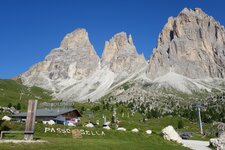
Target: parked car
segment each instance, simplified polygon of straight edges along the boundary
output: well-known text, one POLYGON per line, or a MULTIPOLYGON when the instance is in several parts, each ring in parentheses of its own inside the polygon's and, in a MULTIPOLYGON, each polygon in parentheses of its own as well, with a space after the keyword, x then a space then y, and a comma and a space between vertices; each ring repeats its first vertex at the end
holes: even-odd
POLYGON ((182 133, 179 134, 182 139, 190 139, 188 138, 192 137, 192 133, 186 132, 182 133))

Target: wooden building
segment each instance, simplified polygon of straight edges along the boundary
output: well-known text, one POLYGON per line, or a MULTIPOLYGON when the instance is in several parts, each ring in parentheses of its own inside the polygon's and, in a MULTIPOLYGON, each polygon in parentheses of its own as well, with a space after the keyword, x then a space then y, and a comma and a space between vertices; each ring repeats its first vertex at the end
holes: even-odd
MULTIPOLYGON (((71 122, 72 123, 76 123, 80 121, 81 114, 80 113, 78 110, 70 108, 58 108, 50 109, 44 108, 46 109, 37 109, 36 114, 36 122, 37 120, 42 121, 48 121, 52 120, 56 122, 57 123, 62 124, 66 124, 71 122)), ((22 113, 15 114, 11 116, 14 119, 18 121, 25 121, 27 114, 27 112, 20 112, 22 113)))

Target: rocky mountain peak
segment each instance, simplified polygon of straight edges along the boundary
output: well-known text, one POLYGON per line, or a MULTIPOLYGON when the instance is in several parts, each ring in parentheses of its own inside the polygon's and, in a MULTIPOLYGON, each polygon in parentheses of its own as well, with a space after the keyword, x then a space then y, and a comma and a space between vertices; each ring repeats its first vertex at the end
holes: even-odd
POLYGON ((179 14, 178 16, 186 14, 184 15, 198 15, 200 18, 202 14, 204 16, 208 16, 201 8, 197 8, 193 9, 193 10, 188 8, 184 8, 179 14))
POLYGON ((104 53, 103 51, 102 59, 103 63, 108 62, 110 62, 113 58, 119 54, 137 54, 135 46, 133 45, 133 41, 131 35, 127 39, 127 34, 125 32, 122 32, 115 34, 110 40, 105 42, 104 53))
POLYGON ((134 45, 133 42, 133 40, 131 34, 129 34, 128 42, 132 45, 134 45))
POLYGON ((149 67, 147 72, 150 78, 154 79, 167 73, 173 68, 172 70, 177 73, 188 77, 197 79, 210 77, 213 78, 224 78, 225 72, 225 32, 223 27, 211 17, 198 8, 193 10, 185 8, 181 11, 177 17, 170 17, 167 22, 159 36, 158 40, 158 44, 156 48, 155 48, 151 57, 149 67))
POLYGON ((136 48, 133 43, 132 37, 130 34, 127 38, 127 34, 125 32, 122 32, 115 34, 110 40, 105 42, 105 45, 102 57, 102 63, 103 67, 105 65, 109 66, 112 71, 117 73, 120 72, 124 72, 124 71, 129 74, 129 73, 134 72, 137 68, 137 66, 144 65, 146 64, 145 58, 141 55, 138 54, 136 48))
POLYGON ((82 28, 79 28, 70 33, 66 35, 63 39, 61 43, 60 48, 65 49, 75 49, 79 46, 85 46, 83 45, 88 44, 90 43, 87 31, 86 30, 82 28))
POLYGON ((37 85, 49 89, 48 86, 54 89, 55 87, 55 81, 59 82, 70 79, 76 80, 80 80, 94 73, 99 66, 100 61, 98 56, 96 53, 94 48, 90 42, 88 36, 88 34, 85 29, 76 29, 76 30, 66 35, 61 43, 60 47, 54 49, 46 56, 45 60, 37 64, 32 67, 21 76, 23 82, 27 85, 37 85))

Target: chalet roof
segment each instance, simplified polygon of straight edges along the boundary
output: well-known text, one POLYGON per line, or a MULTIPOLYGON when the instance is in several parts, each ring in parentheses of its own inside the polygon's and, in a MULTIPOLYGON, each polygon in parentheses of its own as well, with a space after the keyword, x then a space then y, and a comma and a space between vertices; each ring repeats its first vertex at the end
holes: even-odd
POLYGON ((66 120, 66 118, 62 116, 58 116, 52 120, 56 121, 60 121, 65 122, 66 120))
MULTIPOLYGON (((56 108, 50 109, 45 108, 43 109, 37 109, 36 114, 37 117, 46 117, 44 116, 52 117, 56 117, 72 111, 77 111, 78 115, 80 115, 80 114, 76 109, 70 108, 58 108, 60 109, 56 108)), ((27 112, 23 112, 16 114, 12 115, 12 117, 25 117, 27 116, 27 112)))

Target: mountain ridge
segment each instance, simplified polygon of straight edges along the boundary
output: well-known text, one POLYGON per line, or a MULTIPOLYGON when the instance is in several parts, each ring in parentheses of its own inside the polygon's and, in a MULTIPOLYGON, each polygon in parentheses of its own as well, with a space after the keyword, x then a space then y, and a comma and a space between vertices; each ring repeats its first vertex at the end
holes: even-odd
POLYGON ((175 17, 170 17, 167 22, 162 31, 159 35, 157 47, 153 51, 150 60, 146 61, 143 54, 138 54, 137 50, 133 42, 132 37, 124 32, 120 32, 114 35, 110 40, 105 42, 105 45, 101 59, 97 54, 89 39, 87 31, 81 28, 75 30, 64 37, 59 47, 54 49, 46 56, 45 60, 35 65, 20 77, 25 85, 31 86, 35 85, 53 91, 55 97, 65 100, 76 100, 80 101, 89 99, 96 100, 109 93, 114 91, 116 88, 129 81, 136 82, 140 81, 153 84, 151 90, 146 92, 151 93, 156 89, 164 87, 171 87, 183 92, 190 93, 194 90, 205 90, 209 91, 218 85, 211 85, 210 81, 215 78, 224 79, 225 67, 225 32, 223 27, 211 17, 198 8, 193 10, 185 8, 175 17))

